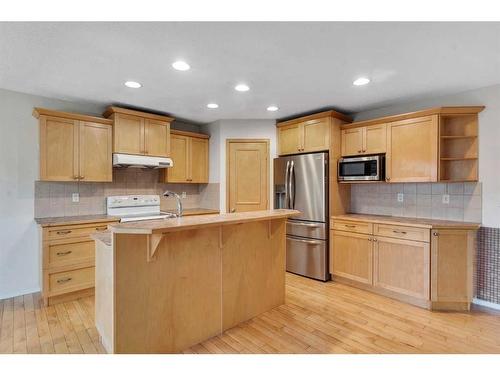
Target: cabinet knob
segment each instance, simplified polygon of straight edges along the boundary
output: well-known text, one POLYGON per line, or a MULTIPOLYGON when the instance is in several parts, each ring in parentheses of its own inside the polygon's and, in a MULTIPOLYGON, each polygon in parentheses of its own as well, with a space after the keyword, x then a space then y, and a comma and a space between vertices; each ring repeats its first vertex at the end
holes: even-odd
POLYGON ((439 233, 437 232, 433 232, 433 236, 439 236, 439 233))
POLYGON ((362 153, 362 150, 358 150, 358 153, 362 153))
POLYGON ((369 239, 367 240, 371 242, 372 240, 372 238, 367 238, 369 239))
POLYGON ((392 179, 390 177, 386 177, 386 181, 390 181, 392 179))
POLYGON ((232 213, 234 213, 236 211, 235 208, 233 208, 229 211, 232 213))
POLYGON ((373 238, 373 242, 377 242, 378 240, 375 238, 373 238))

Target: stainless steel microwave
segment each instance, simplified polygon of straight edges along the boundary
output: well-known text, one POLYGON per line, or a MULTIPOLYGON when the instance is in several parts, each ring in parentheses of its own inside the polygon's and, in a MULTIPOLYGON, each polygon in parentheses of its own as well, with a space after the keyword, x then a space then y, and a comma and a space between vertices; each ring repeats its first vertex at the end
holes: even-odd
POLYGON ((338 162, 338 180, 342 182, 365 181, 381 181, 385 180, 385 155, 381 154, 377 155, 357 157, 359 156, 340 158, 338 162))

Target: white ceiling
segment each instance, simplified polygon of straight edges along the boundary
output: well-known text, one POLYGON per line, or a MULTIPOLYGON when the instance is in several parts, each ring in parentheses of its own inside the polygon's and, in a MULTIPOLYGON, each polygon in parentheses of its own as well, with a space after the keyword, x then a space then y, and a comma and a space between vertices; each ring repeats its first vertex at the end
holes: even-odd
POLYGON ((105 105, 112 103, 147 108, 196 122, 209 122, 220 119, 258 119, 281 118, 325 108, 333 108, 346 112, 356 112, 425 96, 447 94, 500 83, 500 23, 272 23, 192 23, 182 22, 152 23, 0 23, 0 88, 70 100, 89 101, 105 105), (171 62, 182 58, 192 66, 191 71, 181 72, 171 69, 171 62), (368 86, 354 87, 351 81, 360 76, 368 76, 372 81, 368 86), (232 89, 239 82, 246 82, 252 89, 244 94, 232 89), (142 89, 128 89, 123 84, 127 79, 143 83, 142 89), (205 108, 208 102, 217 102, 220 107, 216 111, 205 108), (272 113, 265 111, 270 104, 279 105, 280 111, 272 113))

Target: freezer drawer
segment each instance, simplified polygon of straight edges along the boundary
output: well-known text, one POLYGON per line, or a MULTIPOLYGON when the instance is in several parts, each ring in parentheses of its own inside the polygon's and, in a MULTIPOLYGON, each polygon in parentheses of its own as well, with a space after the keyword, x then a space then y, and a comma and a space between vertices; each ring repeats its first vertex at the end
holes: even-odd
POLYGON ((328 277, 327 266, 327 241, 314 239, 309 239, 293 237, 287 235, 286 240, 287 249, 286 258, 286 267, 287 271, 320 280, 326 281, 328 277))
POLYGON ((327 240, 327 232, 326 223, 312 222, 307 222, 292 220, 288 220, 286 226, 286 234, 292 236, 305 237, 309 238, 327 240))

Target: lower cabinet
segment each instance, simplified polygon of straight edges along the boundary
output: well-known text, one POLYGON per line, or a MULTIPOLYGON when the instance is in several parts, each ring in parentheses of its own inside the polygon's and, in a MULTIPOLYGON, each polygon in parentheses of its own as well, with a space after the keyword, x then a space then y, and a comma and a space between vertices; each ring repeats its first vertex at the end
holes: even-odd
POLYGON ((334 280, 347 283, 365 289, 423 307, 439 310, 469 310, 472 297, 472 281, 474 242, 477 227, 470 226, 433 229, 428 224, 421 227, 397 225, 379 222, 338 220, 333 219, 331 225, 330 258, 330 271, 334 280))
POLYGON ((91 234, 107 230, 107 225, 117 220, 110 221, 68 225, 64 224, 48 226, 42 226, 41 230, 42 242, 42 296, 45 305, 50 305, 58 302, 67 301, 94 294, 95 276, 95 242, 90 236, 91 234))
POLYGON ((331 245, 335 251, 331 252, 330 257, 330 269, 332 274, 352 280, 367 284, 372 284, 373 256, 372 241, 371 236, 363 234, 333 230, 331 245))

